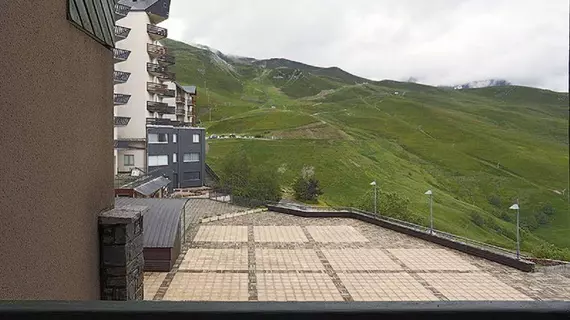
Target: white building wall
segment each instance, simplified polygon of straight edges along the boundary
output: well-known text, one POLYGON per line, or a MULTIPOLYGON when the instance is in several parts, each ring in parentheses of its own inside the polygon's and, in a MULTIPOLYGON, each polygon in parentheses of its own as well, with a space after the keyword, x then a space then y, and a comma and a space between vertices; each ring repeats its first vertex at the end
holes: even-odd
MULTIPOLYGON (((128 104, 114 107, 115 116, 130 117, 129 125, 115 128, 115 139, 146 139, 146 118, 161 117, 157 114, 148 112, 146 105, 147 101, 167 102, 170 106, 175 106, 175 98, 162 99, 159 95, 152 94, 147 91, 147 82, 154 82, 159 83, 159 79, 147 73, 146 63, 157 63, 156 59, 151 59, 147 51, 147 44, 161 45, 158 41, 151 40, 147 32, 147 26, 150 22, 147 12, 137 11, 132 11, 116 24, 132 29, 127 38, 116 43, 116 48, 131 50, 129 57, 126 61, 115 64, 115 70, 119 71, 130 72, 131 74, 127 82, 115 85, 115 93, 131 94, 128 104)), ((124 166, 124 154, 135 154, 135 166, 144 170, 146 166, 145 150, 118 150, 116 160, 115 171, 126 172, 133 168, 124 166)), ((175 89, 175 84, 171 82, 165 82, 171 89, 175 89)), ((175 120, 175 115, 164 115, 163 118, 169 118, 175 120)))

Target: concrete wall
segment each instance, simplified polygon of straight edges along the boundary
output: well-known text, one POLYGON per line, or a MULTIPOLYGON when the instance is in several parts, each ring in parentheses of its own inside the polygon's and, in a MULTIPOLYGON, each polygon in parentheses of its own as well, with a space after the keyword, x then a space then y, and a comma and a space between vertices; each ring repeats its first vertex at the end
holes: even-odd
POLYGON ((0 119, 1 136, 0 141, 0 214, 2 221, 0 225, 0 299, 96 299, 100 297, 99 276, 98 213, 113 206, 113 86, 112 81, 113 63, 111 51, 100 44, 66 20, 66 1, 0 1, 0 28, 4 45, 0 46, 0 109, 4 112, 0 119))

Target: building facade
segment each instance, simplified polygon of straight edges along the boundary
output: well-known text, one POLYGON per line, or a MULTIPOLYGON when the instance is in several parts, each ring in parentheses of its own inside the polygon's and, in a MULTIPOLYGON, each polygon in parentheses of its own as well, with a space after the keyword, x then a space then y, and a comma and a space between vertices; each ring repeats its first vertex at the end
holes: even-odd
POLYGON ((148 164, 149 170, 159 170, 161 175, 170 178, 172 188, 176 188, 199 187, 204 185, 205 167, 205 130, 201 128, 189 127, 179 127, 155 125, 147 125, 147 142, 148 164))
POLYGON ((2 39, 8 44, 0 47, 0 68, 2 75, 0 82, 0 109, 9 111, 9 116, 0 117, 1 137, 0 205, 2 216, 0 227, 0 258, 2 265, 0 275, 0 300, 36 299, 41 300, 98 300, 100 293, 98 214, 113 207, 113 161, 110 149, 113 143, 113 55, 113 15, 115 0, 65 1, 0 1, 2 39))
MULTIPOLYGON (((175 83, 176 75, 168 69, 175 64, 175 59, 159 41, 169 36, 167 30, 157 25, 169 17, 170 0, 120 0, 119 4, 129 6, 130 10, 126 16, 119 21, 115 31, 117 38, 115 53, 115 126, 114 130, 115 142, 115 173, 127 173, 136 168, 149 172, 154 170, 156 157, 164 154, 156 154, 157 144, 148 140, 147 131, 159 130, 170 137, 182 134, 181 141, 176 146, 178 154, 192 153, 199 146, 191 140, 186 144, 181 143, 186 132, 199 132, 204 130, 195 127, 195 115, 194 108, 196 93, 196 87, 185 87, 175 83)), ((182 166, 172 164, 172 153, 170 153, 168 167, 173 171, 166 175, 172 182, 172 187, 202 186, 202 173, 200 179, 189 184, 181 183, 183 173, 176 170, 185 170, 182 166)), ((204 134, 200 133, 201 139, 199 143, 202 150, 205 143, 204 134)), ((201 152, 200 161, 205 161, 201 152)))

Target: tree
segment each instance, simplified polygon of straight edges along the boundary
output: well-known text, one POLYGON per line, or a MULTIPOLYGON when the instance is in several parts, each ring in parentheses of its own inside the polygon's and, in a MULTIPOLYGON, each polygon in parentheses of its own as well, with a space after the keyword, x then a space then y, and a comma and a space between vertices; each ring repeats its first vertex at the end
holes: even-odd
POLYGON ((316 202, 319 195, 322 195, 323 193, 321 189, 319 180, 315 178, 314 173, 314 168, 306 166, 301 170, 301 173, 293 183, 293 188, 296 199, 303 201, 316 202))
POLYGON ((234 203, 247 206, 256 206, 265 204, 268 202, 276 202, 281 200, 282 194, 280 186, 280 174, 275 170, 264 169, 263 165, 253 168, 249 159, 244 151, 240 151, 236 153, 231 153, 222 160, 222 167, 219 174, 220 178, 219 187, 224 191, 230 194, 234 203))

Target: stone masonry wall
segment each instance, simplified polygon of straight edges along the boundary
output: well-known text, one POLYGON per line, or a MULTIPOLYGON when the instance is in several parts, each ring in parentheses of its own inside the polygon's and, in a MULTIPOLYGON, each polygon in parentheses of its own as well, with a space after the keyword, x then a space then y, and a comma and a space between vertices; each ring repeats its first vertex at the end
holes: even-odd
POLYGON ((99 220, 100 248, 100 276, 101 300, 144 300, 144 287, 143 282, 144 278, 143 237, 143 214, 147 207, 132 206, 116 208, 100 215, 99 220))

